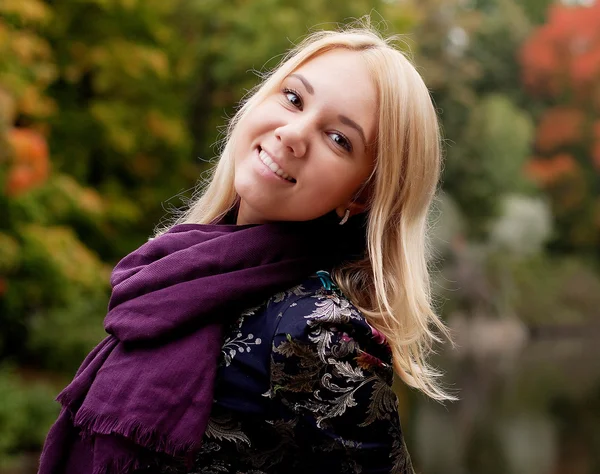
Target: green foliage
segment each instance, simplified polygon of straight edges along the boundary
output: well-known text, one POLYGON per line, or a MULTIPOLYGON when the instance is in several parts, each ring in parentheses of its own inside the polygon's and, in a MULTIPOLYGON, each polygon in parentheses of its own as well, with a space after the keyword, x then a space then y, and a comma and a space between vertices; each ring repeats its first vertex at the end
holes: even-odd
POLYGON ((37 449, 44 440, 49 428, 56 418, 59 411, 59 405, 54 401, 55 391, 48 386, 41 383, 26 384, 17 375, 15 371, 7 367, 0 367, 0 417, 0 456, 2 460, 0 467, 4 467, 20 452, 37 449))
POLYGON ((520 46, 526 39, 532 28, 531 22, 525 13, 525 4, 511 0, 491 0, 489 8, 481 18, 481 22, 470 43, 467 56, 482 66, 482 74, 474 81, 473 86, 479 96, 490 94, 501 94, 522 107, 529 107, 531 103, 527 98, 523 90, 519 87, 521 71, 516 58, 516 52, 520 46))
POLYGON ((554 0, 529 0, 516 4, 510 0, 471 0, 471 4, 473 8, 483 11, 492 16, 498 13, 498 10, 504 8, 508 4, 516 5, 521 9, 522 9, 528 20, 535 24, 540 24, 545 20, 548 7, 552 4, 557 2, 554 0))
POLYGON ((469 119, 462 133, 463 141, 450 152, 446 165, 445 188, 468 213, 471 223, 471 231, 476 235, 484 235, 492 217, 498 215, 500 202, 499 197, 508 193, 523 191, 529 188, 521 171, 529 155, 533 129, 532 122, 528 115, 504 97, 499 95, 491 95, 482 99, 471 112, 469 119))
MULTIPOLYGON (((26 341, 42 328, 46 337, 55 336, 55 347, 45 344, 49 353, 55 351, 53 357, 45 358, 43 352, 37 351, 35 357, 38 361, 44 361, 44 365, 53 369, 73 368, 74 361, 52 365, 52 361, 59 360, 64 351, 73 353, 72 346, 83 348, 77 354, 79 361, 91 347, 90 339, 97 341, 107 297, 109 268, 81 243, 70 228, 57 226, 44 226, 37 224, 29 224, 18 228, 16 238, 3 235, 4 239, 10 240, 18 251, 10 269, 5 274, 5 286, 0 303, 3 331, 0 340, 0 352, 6 355, 15 354, 25 360, 31 359, 34 355, 26 352, 27 346, 26 341), (94 305, 82 313, 82 303, 89 305, 94 300, 94 305), (74 321, 70 330, 64 325, 67 320, 74 321), (89 332, 93 320, 99 330, 89 332), (80 319, 85 317, 89 324, 83 325, 80 319)), ((33 345, 38 348, 44 345, 38 342, 33 345)))
POLYGON ((466 244, 458 249, 438 277, 437 293, 448 300, 443 309, 445 314, 472 312, 472 316, 483 315, 492 318, 510 318, 515 316, 530 327, 594 327, 596 316, 596 309, 600 303, 600 279, 595 270, 584 260, 572 258, 549 258, 543 253, 516 255, 490 245, 480 245, 466 244))
POLYGON ((102 322, 106 309, 106 297, 103 293, 89 296, 74 298, 63 306, 44 311, 39 311, 31 316, 28 327, 29 335, 27 342, 27 356, 30 363, 34 363, 39 368, 71 374, 75 372, 83 359, 87 354, 106 334, 103 329, 102 322))
MULTIPOLYGON (((520 262, 514 266, 513 300, 515 309, 524 320, 538 324, 589 324, 593 322, 597 309, 600 304, 600 280, 596 272, 590 267, 588 262, 573 258, 565 258, 552 260, 540 256, 526 261, 520 262)), ((498 256, 497 265, 502 258, 498 256)))

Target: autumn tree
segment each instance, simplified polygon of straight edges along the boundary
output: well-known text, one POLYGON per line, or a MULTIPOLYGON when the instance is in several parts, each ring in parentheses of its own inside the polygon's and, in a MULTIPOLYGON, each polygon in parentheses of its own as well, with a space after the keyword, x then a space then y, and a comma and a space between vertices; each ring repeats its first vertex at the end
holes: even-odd
POLYGON ((570 251, 596 252, 600 234, 600 3, 588 7, 557 5, 550 7, 547 23, 535 30, 522 48, 520 54, 523 84, 529 95, 548 106, 539 117, 535 140, 535 153, 527 165, 527 172, 551 197, 558 226, 558 231, 553 243, 555 248, 570 251))
POLYGON ((0 456, 2 468, 20 450, 38 449, 51 422, 56 416, 58 407, 52 402, 53 389, 43 380, 32 384, 20 376, 25 366, 71 371, 75 363, 101 336, 100 320, 107 295, 108 268, 81 240, 71 226, 76 222, 98 225, 106 218, 104 202, 95 191, 80 184, 54 168, 48 142, 52 129, 49 124, 58 109, 56 101, 48 94, 48 88, 58 76, 53 51, 48 41, 40 32, 52 19, 51 8, 38 0, 6 0, 0 4, 0 324, 0 399, 0 456))

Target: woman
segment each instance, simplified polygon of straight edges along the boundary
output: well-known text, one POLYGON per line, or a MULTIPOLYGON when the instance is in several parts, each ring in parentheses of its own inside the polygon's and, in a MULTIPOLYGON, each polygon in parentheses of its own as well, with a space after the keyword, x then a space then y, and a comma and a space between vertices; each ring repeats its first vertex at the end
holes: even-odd
POLYGON ((40 473, 144 472, 261 473, 412 472, 397 413, 397 401, 391 389, 393 367, 404 382, 437 400, 450 399, 439 387, 425 359, 435 339, 432 326, 446 335, 446 330, 431 308, 426 253, 427 212, 436 190, 440 169, 440 140, 436 114, 425 84, 405 56, 368 28, 315 33, 294 49, 248 98, 232 120, 221 158, 206 189, 175 224, 118 263, 112 276, 113 291, 105 324, 109 336, 86 359, 72 383, 58 396, 65 409, 48 435, 41 462, 40 473))

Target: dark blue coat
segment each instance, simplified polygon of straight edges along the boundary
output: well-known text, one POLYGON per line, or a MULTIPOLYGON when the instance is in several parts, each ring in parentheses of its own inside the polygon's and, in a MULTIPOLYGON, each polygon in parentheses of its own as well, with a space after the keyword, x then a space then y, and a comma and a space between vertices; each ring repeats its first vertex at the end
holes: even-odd
POLYGON ((319 272, 302 284, 274 296, 260 306, 244 312, 230 329, 224 344, 213 409, 200 454, 195 459, 162 466, 161 473, 246 474, 279 473, 327 474, 346 473, 413 473, 410 461, 404 442, 397 411, 397 399, 391 388, 392 374, 390 351, 382 336, 369 325, 365 319, 334 285, 326 272, 319 272))

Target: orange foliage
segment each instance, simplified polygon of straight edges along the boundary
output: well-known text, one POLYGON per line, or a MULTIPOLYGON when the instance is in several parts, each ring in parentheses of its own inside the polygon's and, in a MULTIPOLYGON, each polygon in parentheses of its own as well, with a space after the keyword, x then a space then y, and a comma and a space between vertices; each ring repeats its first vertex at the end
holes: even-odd
POLYGON ((592 7, 571 7, 557 4, 550 7, 547 23, 536 30, 524 44, 520 52, 520 59, 523 69, 523 83, 533 93, 543 93, 556 96, 567 90, 575 91, 579 98, 585 98, 600 81, 600 2, 596 2, 592 7))
POLYGON ((558 217, 567 215, 577 209, 581 209, 589 190, 584 174, 572 155, 565 153, 560 153, 548 159, 542 158, 533 158, 526 166, 525 172, 532 179, 548 192, 553 202, 554 215, 558 217))
POLYGON ((571 107, 557 107, 548 110, 542 118, 537 130, 536 145, 539 151, 544 153, 551 152, 562 146, 578 143, 583 138, 583 128, 586 117, 582 111, 571 107))
POLYGON ((150 179, 158 175, 159 170, 156 159, 146 154, 140 153, 139 152, 129 164, 129 168, 134 172, 136 176, 146 179, 150 179))
POLYGON ((561 153, 549 159, 543 158, 532 158, 526 165, 525 170, 525 174, 544 188, 557 182, 566 176, 573 174, 578 170, 578 165, 572 156, 566 153, 561 153))
POLYGON ((49 172, 49 160, 47 143, 44 137, 39 133, 31 129, 19 128, 14 128, 8 131, 7 138, 14 150, 14 158, 12 166, 8 173, 6 184, 6 194, 12 196, 21 194, 29 189, 42 183, 47 179, 49 172))

